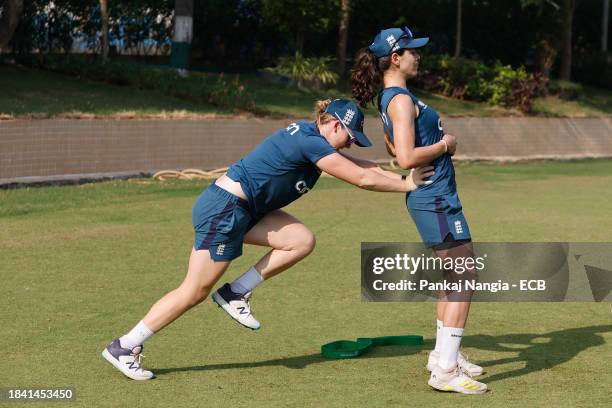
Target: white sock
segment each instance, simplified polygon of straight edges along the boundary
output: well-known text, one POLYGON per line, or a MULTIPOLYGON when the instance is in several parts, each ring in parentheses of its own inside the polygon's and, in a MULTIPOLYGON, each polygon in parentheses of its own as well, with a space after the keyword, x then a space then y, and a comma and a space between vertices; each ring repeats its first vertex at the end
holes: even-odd
POLYGON ((230 284, 232 292, 243 295, 253 290, 264 280, 260 273, 253 266, 242 275, 230 284))
POLYGON ((457 360, 459 349, 463 334, 464 329, 460 328, 444 327, 441 330, 442 344, 438 366, 444 370, 449 370, 453 368, 457 365, 457 360))
POLYGON ((146 325, 142 319, 130 332, 120 338, 120 343, 122 348, 132 349, 137 346, 141 345, 149 338, 154 334, 146 325))
POLYGON ((443 321, 439 320, 436 320, 436 341, 434 350, 439 353, 441 351, 442 347, 442 336, 441 331, 444 326, 443 321))

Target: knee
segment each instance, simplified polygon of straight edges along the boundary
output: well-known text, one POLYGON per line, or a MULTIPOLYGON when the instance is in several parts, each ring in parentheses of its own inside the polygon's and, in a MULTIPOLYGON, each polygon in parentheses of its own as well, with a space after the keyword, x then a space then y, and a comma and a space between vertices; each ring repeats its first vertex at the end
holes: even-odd
POLYGON ((304 233, 300 237, 299 244, 298 242, 297 248, 300 252, 303 257, 309 255, 314 249, 316 245, 316 238, 314 234, 309 230, 305 229, 304 233))
POLYGON ((189 308, 196 306, 202 302, 206 299, 210 291, 210 287, 196 287, 194 288, 184 288, 181 292, 181 297, 186 306, 189 308))

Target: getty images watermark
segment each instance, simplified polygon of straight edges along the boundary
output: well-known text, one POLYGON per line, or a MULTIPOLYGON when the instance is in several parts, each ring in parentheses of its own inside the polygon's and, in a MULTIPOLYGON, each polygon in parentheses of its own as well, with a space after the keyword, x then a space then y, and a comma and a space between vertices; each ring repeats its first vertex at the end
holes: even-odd
POLYGON ((362 298, 368 301, 424 301, 436 299, 442 291, 450 301, 612 301, 612 243, 473 243, 473 251, 460 247, 450 247, 435 252, 420 243, 362 243, 361 259, 362 279, 362 298))

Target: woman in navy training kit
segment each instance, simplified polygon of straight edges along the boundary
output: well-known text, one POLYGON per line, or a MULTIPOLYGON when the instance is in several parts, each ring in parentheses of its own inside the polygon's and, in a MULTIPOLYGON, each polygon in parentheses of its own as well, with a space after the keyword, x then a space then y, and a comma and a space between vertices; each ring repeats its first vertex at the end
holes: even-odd
POLYGON ((104 349, 102 356, 128 377, 137 380, 146 380, 154 377, 152 372, 142 369, 140 359, 144 342, 191 308, 203 301, 233 260, 241 255, 243 243, 273 248, 264 257, 235 281, 224 285, 213 294, 213 300, 238 322, 251 329, 258 329, 260 325, 251 313, 248 301, 253 290, 257 285, 290 267, 311 253, 315 245, 315 236, 303 223, 281 209, 313 188, 322 171, 361 188, 384 192, 408 192, 428 182, 424 180, 434 174, 431 167, 413 170, 408 177, 385 171, 369 161, 356 159, 338 151, 354 143, 365 148, 371 145, 363 130, 364 115, 353 101, 337 99, 316 102, 316 122, 300 121, 276 132, 264 140, 248 155, 234 164, 202 193, 194 205, 192 219, 195 232, 195 237, 186 277, 180 286, 160 299, 131 331, 114 341, 104 349))
MULTIPOLYGON (((406 195, 406 205, 424 243, 435 250, 436 254, 443 258, 473 256, 470 232, 457 194, 454 169, 451 158, 456 148, 455 137, 444 132, 439 115, 430 107, 422 102, 407 89, 407 80, 417 75, 420 56, 413 50, 425 45, 429 38, 414 38, 410 30, 406 27, 382 30, 375 38, 371 45, 360 50, 352 73, 352 85, 353 95, 363 107, 376 100, 383 124, 387 149, 391 155, 395 156, 400 167, 406 169, 430 164, 434 166, 435 174, 431 179, 432 183, 406 195)), ((439 292, 437 307, 437 332, 435 349, 430 353, 427 367, 432 373, 428 382, 432 387, 444 391, 452 391, 470 394, 486 393, 487 386, 470 378, 482 373, 482 368, 470 362, 458 351, 469 311, 471 295, 439 292)))

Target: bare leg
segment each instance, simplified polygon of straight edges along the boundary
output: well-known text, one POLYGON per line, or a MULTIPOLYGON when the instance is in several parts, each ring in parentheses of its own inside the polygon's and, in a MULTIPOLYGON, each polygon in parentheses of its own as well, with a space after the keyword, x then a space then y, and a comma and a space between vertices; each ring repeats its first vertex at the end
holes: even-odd
POLYGON ((223 274, 230 264, 230 261, 215 261, 211 258, 208 250, 198 250, 192 249, 187 275, 181 285, 167 294, 155 303, 143 319, 148 328, 153 332, 157 332, 172 322, 183 314, 188 310, 203 301, 209 294, 213 286, 223 274))
POLYGON ((315 246, 315 238, 313 233, 295 217, 281 210, 277 210, 268 214, 253 227, 245 236, 245 243, 261 246, 268 246, 273 248, 255 264, 255 268, 261 274, 264 279, 268 279, 291 267, 312 252, 315 246))
MULTIPOLYGON (((437 313, 438 319, 444 321, 444 327, 464 328, 466 323, 469 312, 471 302, 463 294, 460 297, 462 301, 453 301, 453 296, 451 293, 450 300, 447 293, 445 301, 439 300, 437 307, 437 313)), ((464 242, 462 243, 457 243, 458 245, 448 249, 440 249, 436 250, 436 254, 442 258, 473 257, 473 248, 471 242, 464 242)), ((440 300, 440 292, 439 297, 440 300)))

